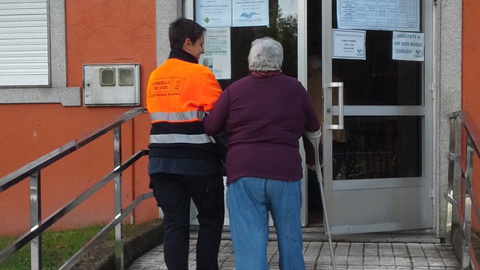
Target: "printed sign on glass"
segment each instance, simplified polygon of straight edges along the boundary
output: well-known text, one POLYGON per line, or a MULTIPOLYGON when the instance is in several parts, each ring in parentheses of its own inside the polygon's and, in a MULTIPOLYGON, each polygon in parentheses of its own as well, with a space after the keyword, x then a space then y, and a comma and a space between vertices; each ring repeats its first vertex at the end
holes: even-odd
POLYGON ((420 0, 337 0, 337 7, 338 29, 345 29, 379 30, 398 31, 420 32, 420 0))
POLYGON ((232 21, 232 25, 235 27, 266 26, 270 25, 269 24, 269 13, 268 0, 232 0, 233 4, 232 21))
POLYGON ((399 32, 393 32, 392 45, 392 59, 396 60, 413 61, 424 61, 424 33, 399 32))
POLYGON ((205 38, 205 53, 200 56, 199 63, 205 65, 213 72, 215 76, 218 80, 231 78, 231 65, 230 38, 230 28, 210 28, 206 31, 205 38))
POLYGON ((338 59, 342 59, 365 60, 366 58, 366 47, 365 49, 366 31, 334 30, 332 31, 333 41, 333 53, 332 58, 338 59))
POLYGON ((206 28, 211 27, 230 27, 232 23, 231 20, 231 0, 204 0, 200 1, 196 1, 196 5, 195 9, 196 13, 196 22, 206 28))

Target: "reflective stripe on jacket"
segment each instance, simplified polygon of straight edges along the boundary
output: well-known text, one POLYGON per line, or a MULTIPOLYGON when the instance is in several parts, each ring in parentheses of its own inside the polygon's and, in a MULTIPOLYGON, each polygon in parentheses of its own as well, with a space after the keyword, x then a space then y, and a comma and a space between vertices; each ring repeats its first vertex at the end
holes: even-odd
POLYGON ((205 134, 201 121, 207 111, 211 110, 222 91, 219 84, 210 70, 204 66, 175 58, 170 58, 151 73, 148 83, 146 97, 146 105, 151 117, 152 127, 150 134, 150 156, 207 159, 216 158, 215 148, 209 136, 205 134))

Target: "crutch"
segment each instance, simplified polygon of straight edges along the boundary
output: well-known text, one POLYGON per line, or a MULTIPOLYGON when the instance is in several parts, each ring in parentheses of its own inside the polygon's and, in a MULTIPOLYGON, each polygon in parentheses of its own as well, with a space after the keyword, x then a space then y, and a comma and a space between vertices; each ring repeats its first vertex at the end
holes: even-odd
POLYGON ((315 162, 315 169, 318 183, 319 181, 321 200, 322 198, 322 204, 324 215, 324 226, 327 236, 330 248, 331 262, 333 269, 334 270, 336 269, 332 243, 327 214, 325 207, 325 200, 323 186, 323 180, 320 163, 319 156, 319 149, 321 133, 320 129, 315 132, 305 132, 305 135, 308 139, 314 146, 315 162))

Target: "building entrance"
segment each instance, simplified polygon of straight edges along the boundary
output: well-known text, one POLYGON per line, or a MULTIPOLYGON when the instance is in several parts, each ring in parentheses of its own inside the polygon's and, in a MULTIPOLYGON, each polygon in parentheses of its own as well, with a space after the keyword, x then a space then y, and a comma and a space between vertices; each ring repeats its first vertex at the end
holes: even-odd
POLYGON ((431 16, 428 12, 428 1, 393 1, 371 4, 367 1, 330 0, 321 2, 309 1, 310 8, 321 15, 321 21, 313 19, 309 23, 321 24, 321 36, 308 32, 309 44, 310 90, 318 113, 323 120, 323 169, 326 207, 332 234, 343 234, 429 228, 433 227, 433 206, 431 193, 433 188, 432 161, 432 101, 427 90, 431 85, 431 45, 431 16), (415 58, 414 53, 405 53, 416 41, 422 57, 415 58), (403 25, 407 21, 412 24, 403 25))
MULTIPOLYGON (((433 0, 420 1, 414 0, 372 1, 348 0, 268 0, 268 25, 230 25, 227 29, 231 54, 229 58, 230 76, 218 80, 224 88, 248 73, 247 58, 251 42, 258 37, 270 36, 282 43, 284 51, 283 73, 297 78, 307 87, 322 124, 323 170, 326 209, 329 219, 332 234, 345 234, 429 228, 433 227, 433 103, 431 90, 433 86, 433 0)), ((312 205, 319 194, 307 180, 307 168, 305 168, 302 222, 305 226, 322 226, 322 216, 317 205, 312 205)), ((197 4, 203 0, 187 0, 186 17, 195 18, 197 4)), ((239 2, 231 1, 232 5, 239 2)))

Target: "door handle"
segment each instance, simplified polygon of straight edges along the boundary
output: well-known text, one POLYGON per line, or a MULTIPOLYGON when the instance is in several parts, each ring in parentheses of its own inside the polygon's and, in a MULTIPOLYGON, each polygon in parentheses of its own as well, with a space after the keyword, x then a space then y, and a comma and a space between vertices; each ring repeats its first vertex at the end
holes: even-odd
POLYGON ((338 88, 338 105, 339 111, 338 120, 338 124, 333 125, 329 125, 328 128, 334 130, 343 130, 344 128, 344 100, 343 96, 344 96, 343 92, 344 86, 343 82, 331 82, 327 84, 328 89, 338 88))

